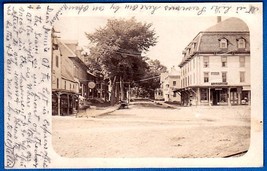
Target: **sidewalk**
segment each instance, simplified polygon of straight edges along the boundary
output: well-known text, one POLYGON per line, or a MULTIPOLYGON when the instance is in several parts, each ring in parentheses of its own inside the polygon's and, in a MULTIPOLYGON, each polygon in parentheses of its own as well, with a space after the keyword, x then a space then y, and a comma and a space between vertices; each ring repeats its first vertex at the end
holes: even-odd
POLYGON ((113 106, 100 108, 94 107, 96 106, 92 106, 89 108, 85 110, 87 111, 81 111, 78 113, 77 113, 76 117, 94 117, 104 115, 115 111, 119 109, 120 105, 117 105, 113 106))
POLYGON ((182 108, 180 106, 176 105, 168 104, 163 101, 150 100, 153 102, 158 105, 161 105, 168 108, 178 109, 182 108))

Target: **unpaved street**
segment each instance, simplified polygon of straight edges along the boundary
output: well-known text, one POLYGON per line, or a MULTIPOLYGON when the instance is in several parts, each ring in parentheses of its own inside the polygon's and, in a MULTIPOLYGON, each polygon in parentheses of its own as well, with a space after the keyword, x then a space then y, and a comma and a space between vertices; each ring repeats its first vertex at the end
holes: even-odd
POLYGON ((96 117, 82 118, 53 116, 53 146, 55 151, 62 156, 67 157, 177 157, 181 158, 194 157, 221 157, 248 150, 250 138, 250 110, 248 106, 230 107, 215 107, 211 108, 207 107, 183 107, 179 109, 173 109, 163 108, 155 105, 151 102, 139 102, 130 104, 129 109, 122 109, 106 115, 96 117))

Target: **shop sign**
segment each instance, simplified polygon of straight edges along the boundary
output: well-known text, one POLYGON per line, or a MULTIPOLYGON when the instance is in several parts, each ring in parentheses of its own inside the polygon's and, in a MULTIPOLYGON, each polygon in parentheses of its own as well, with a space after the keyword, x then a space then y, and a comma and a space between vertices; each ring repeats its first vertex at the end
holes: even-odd
POLYGON ((95 88, 96 84, 94 82, 90 81, 88 84, 88 87, 91 89, 95 88))
POLYGON ((211 85, 228 85, 228 83, 226 82, 215 82, 211 83, 211 85))
POLYGON ((211 75, 220 75, 220 73, 218 72, 211 72, 211 75))

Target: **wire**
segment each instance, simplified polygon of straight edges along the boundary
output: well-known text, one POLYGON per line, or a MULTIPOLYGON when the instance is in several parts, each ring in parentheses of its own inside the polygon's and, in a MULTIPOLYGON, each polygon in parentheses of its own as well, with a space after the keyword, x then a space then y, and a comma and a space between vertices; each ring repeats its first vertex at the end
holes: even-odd
POLYGON ((136 81, 132 81, 135 82, 144 81, 156 78, 161 77, 159 76, 153 76, 155 77, 145 78, 147 79, 143 79, 136 81))

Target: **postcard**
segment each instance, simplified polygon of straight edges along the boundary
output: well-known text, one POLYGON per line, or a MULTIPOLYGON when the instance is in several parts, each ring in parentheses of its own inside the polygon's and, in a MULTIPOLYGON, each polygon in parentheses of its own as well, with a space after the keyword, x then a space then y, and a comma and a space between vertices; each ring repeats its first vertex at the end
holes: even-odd
POLYGON ((28 4, 8 3, 4 5, 4 90, 5 94, 4 103, 5 116, 4 127, 4 148, 5 168, 171 168, 198 167, 263 167, 263 13, 262 3, 216 3, 59 3, 55 4, 41 3, 28 4))

